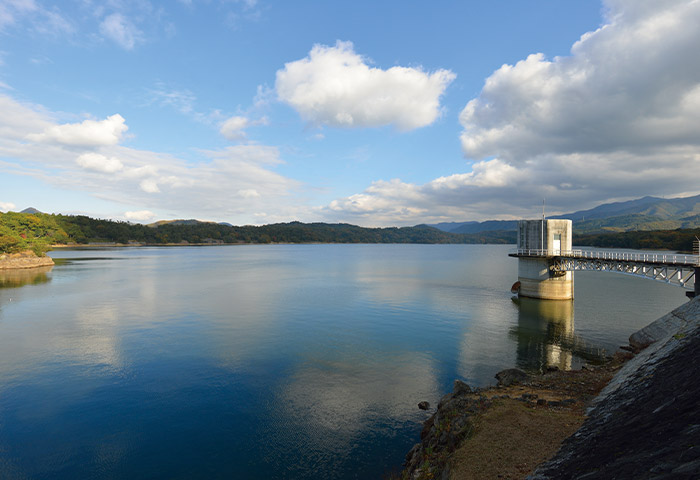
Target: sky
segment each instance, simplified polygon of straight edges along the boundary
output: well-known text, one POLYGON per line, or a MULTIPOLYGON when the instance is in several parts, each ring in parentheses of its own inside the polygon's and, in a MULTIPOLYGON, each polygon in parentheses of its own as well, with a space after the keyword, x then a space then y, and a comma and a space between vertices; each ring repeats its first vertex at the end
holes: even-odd
POLYGON ((366 226, 403 226, 427 223, 539 217, 544 200, 548 214, 561 214, 648 195, 674 197, 700 194, 700 0, 514 0, 412 1, 130 0, 0 0, 0 212, 33 207, 48 213, 78 214, 140 223, 181 218, 256 225, 290 221, 344 223, 366 226))

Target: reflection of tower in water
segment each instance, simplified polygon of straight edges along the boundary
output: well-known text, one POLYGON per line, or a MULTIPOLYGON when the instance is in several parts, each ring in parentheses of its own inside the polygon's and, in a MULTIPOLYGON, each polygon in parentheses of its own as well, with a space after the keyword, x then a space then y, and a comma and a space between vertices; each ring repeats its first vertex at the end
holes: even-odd
POLYGON ((573 359, 576 341, 574 335, 574 308, 573 301, 549 300, 541 300, 526 298, 521 298, 514 301, 519 305, 518 325, 510 330, 511 337, 515 337, 517 344, 517 365, 524 370, 542 372, 548 367, 557 367, 563 370, 568 370, 572 368, 573 359))

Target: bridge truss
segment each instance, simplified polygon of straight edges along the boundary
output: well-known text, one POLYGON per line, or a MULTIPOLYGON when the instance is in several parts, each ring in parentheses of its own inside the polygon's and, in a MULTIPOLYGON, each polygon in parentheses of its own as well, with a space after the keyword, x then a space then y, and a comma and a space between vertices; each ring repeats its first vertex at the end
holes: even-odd
POLYGON ((671 254, 618 252, 582 250, 563 251, 541 250, 520 250, 513 256, 522 257, 548 257, 552 259, 550 270, 553 276, 562 274, 567 271, 585 270, 614 272, 641 277, 658 281, 692 290, 696 282, 700 281, 700 254, 691 255, 671 254))

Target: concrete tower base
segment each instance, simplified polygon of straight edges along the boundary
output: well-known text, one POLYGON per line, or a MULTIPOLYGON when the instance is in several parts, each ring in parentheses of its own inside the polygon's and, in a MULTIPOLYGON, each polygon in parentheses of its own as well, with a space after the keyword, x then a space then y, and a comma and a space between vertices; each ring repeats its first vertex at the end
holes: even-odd
POLYGON ((518 292, 520 296, 539 299, 556 300, 572 300, 574 295, 573 272, 554 272, 552 268, 555 258, 572 249, 572 221, 565 219, 555 219, 547 220, 543 218, 542 220, 520 220, 518 228, 518 254, 516 255, 519 259, 518 278, 520 285, 518 292))
POLYGON ((524 297, 553 300, 570 300, 574 298, 574 291, 573 272, 566 272, 561 275, 555 276, 550 268, 553 263, 553 258, 524 258, 520 257, 518 264, 518 279, 520 283, 519 295, 524 297))

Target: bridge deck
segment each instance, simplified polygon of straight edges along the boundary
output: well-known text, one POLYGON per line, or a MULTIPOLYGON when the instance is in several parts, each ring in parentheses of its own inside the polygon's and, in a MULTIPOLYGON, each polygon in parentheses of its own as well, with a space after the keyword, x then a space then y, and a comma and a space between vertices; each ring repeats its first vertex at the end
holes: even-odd
POLYGON ((641 253, 587 250, 572 250, 568 251, 558 250, 520 249, 509 254, 509 256, 516 257, 552 257, 562 259, 574 259, 597 260, 615 261, 639 263, 651 265, 682 266, 691 267, 700 266, 700 255, 694 255, 666 253, 641 253))
POLYGON ((641 253, 606 251, 584 250, 558 251, 554 250, 520 249, 515 252, 510 253, 509 256, 516 257, 547 258, 551 259, 550 269, 553 275, 557 275, 567 271, 584 270, 611 271, 655 280, 692 290, 691 285, 695 284, 695 294, 699 293, 700 287, 697 283, 700 276, 700 255, 690 255, 667 253, 641 253))

